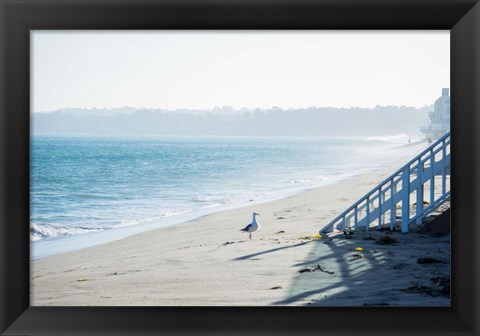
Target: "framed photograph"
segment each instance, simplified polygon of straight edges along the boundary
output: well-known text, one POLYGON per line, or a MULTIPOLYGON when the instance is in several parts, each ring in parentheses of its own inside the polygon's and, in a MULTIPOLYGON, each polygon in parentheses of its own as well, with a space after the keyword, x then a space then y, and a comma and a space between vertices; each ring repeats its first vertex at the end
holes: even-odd
POLYGON ((478 334, 478 173, 480 5, 476 1, 372 2, 277 1, 239 2, 96 1, 30 2, 8 1, 1 2, 1 213, 0 333, 5 334, 213 334, 366 334, 478 334))

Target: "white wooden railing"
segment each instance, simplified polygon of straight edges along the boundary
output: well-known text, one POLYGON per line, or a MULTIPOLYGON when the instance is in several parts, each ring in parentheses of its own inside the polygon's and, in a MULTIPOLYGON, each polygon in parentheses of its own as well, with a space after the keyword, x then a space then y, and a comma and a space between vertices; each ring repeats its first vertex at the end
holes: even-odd
POLYGON ((450 133, 447 133, 364 196, 321 229, 319 233, 329 233, 335 229, 342 230, 350 228, 355 229, 363 226, 368 230, 373 226, 383 227, 388 226, 393 231, 397 220, 401 220, 401 232, 406 233, 409 229, 409 225, 414 222, 420 224, 423 218, 450 198, 450 183, 446 183, 450 175, 450 133), (441 188, 435 188, 436 183, 441 183, 441 188))

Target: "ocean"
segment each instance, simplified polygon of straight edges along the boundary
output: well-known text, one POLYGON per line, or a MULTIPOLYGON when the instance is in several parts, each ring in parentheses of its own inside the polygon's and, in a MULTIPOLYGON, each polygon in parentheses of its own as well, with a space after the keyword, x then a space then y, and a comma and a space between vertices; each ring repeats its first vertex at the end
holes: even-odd
POLYGON ((399 151, 408 141, 408 136, 372 137, 268 138, 260 137, 175 137, 57 136, 35 135, 31 137, 31 223, 32 259, 93 245, 154 228, 186 221, 215 211, 284 197, 306 189, 337 182, 357 174, 381 167, 399 158, 399 151))

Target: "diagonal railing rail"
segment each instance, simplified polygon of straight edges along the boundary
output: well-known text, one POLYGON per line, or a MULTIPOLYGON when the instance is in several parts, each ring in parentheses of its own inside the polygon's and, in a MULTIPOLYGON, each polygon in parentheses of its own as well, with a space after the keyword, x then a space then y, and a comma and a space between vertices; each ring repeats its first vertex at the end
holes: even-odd
POLYGON ((436 209, 450 197, 450 186, 446 179, 450 177, 450 131, 411 160, 348 208, 320 230, 320 233, 329 233, 335 229, 342 230, 353 228, 365 227, 367 231, 373 224, 380 228, 388 225, 393 231, 397 220, 401 220, 401 232, 406 233, 409 229, 409 225, 414 222, 420 224, 425 216, 436 209), (435 188, 437 183, 441 183, 441 188, 435 188), (427 197, 428 201, 423 200, 427 197))

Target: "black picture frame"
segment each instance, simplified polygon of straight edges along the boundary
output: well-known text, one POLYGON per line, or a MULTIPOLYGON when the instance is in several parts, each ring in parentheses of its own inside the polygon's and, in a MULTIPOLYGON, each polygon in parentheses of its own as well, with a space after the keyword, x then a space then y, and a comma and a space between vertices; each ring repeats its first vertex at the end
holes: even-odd
POLYGON ((181 334, 209 335, 218 334, 253 335, 348 334, 479 335, 479 261, 480 103, 480 4, 472 0, 280 0, 186 0, 83 0, 0 0, 1 47, 0 82, 0 334, 4 335, 181 334), (228 308, 164 307, 29 307, 29 192, 30 82, 30 31, 34 29, 333 29, 443 29, 451 31, 451 68, 452 204, 452 269, 451 308, 382 308, 232 307, 228 308))

